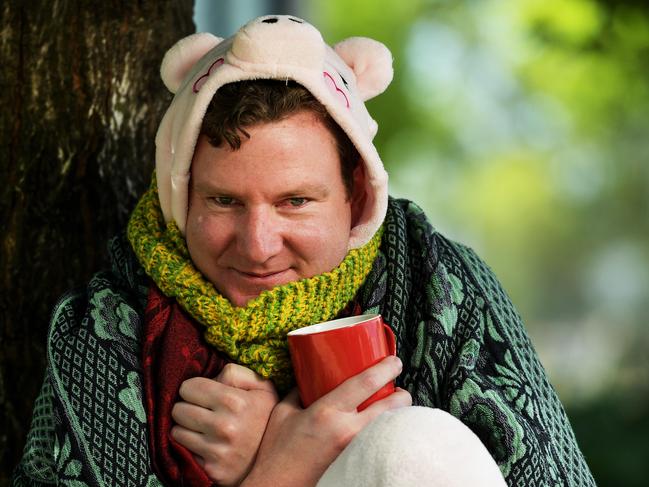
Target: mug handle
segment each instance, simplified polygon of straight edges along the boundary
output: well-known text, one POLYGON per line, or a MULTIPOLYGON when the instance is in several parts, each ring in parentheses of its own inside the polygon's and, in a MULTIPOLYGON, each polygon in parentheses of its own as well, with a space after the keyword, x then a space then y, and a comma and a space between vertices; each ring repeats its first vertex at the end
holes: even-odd
POLYGON ((391 328, 383 321, 383 325, 386 338, 389 352, 390 355, 396 355, 396 338, 391 328))

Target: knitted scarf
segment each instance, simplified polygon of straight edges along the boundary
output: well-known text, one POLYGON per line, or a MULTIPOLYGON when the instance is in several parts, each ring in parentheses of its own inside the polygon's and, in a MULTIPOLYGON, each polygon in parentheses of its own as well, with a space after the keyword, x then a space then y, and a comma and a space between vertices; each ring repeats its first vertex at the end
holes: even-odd
POLYGON ((243 307, 233 307, 193 265, 183 236, 174 221, 164 224, 154 177, 148 191, 143 195, 132 214, 128 226, 127 235, 137 257, 146 272, 166 296, 174 298, 193 318, 206 327, 205 340, 236 362, 252 369, 265 378, 272 379, 279 391, 287 390, 293 381, 286 335, 294 329, 335 318, 354 297, 368 274, 377 255, 382 233, 382 227, 365 246, 350 251, 338 267, 327 273, 283 285, 262 293, 243 307))

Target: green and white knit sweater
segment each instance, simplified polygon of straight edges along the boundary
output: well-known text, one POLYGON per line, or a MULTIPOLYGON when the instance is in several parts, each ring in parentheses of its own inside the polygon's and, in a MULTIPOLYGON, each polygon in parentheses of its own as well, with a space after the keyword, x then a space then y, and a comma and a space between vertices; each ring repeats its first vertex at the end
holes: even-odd
MULTIPOLYGON (((462 420, 478 435, 495 459, 509 485, 536 486, 591 486, 596 485, 579 449, 564 410, 546 376, 515 309, 488 267, 470 249, 448 240, 432 229, 419 207, 405 200, 390 200, 379 255, 355 300, 364 312, 381 312, 396 333, 399 354, 405 365, 397 384, 410 391, 415 405, 443 408, 462 420)), ((85 291, 68 294, 55 307, 48 342, 48 367, 42 391, 36 403, 32 425, 22 461, 15 470, 13 485, 160 485, 151 468, 141 387, 140 336, 149 282, 123 236, 111 241, 113 271, 95 275, 85 291)))

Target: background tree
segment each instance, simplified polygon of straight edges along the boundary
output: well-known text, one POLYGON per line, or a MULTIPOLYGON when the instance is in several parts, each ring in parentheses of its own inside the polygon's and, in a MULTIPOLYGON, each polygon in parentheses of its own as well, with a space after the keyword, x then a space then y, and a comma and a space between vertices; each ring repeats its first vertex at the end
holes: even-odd
POLYGON ((154 157, 154 134, 169 100, 158 75, 163 53, 178 39, 193 32, 193 0, 157 0, 119 1, 63 0, 52 2, 14 0, 1 2, 0 11, 0 148, 0 221, 2 225, 0 261, 0 485, 5 484, 21 453, 34 399, 42 380, 45 361, 44 345, 49 313, 57 298, 68 289, 85 283, 91 274, 106 264, 106 240, 123 229, 129 212, 150 178, 154 157))

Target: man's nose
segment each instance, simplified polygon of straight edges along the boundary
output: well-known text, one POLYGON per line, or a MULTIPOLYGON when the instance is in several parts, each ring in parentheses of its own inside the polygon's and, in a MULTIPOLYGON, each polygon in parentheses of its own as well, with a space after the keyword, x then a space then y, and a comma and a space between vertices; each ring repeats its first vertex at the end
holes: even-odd
POLYGON ((280 252, 283 245, 283 240, 279 226, 276 217, 271 209, 263 207, 253 207, 248 210, 238 230, 238 249, 241 255, 246 257, 250 262, 260 264, 265 262, 280 252))

